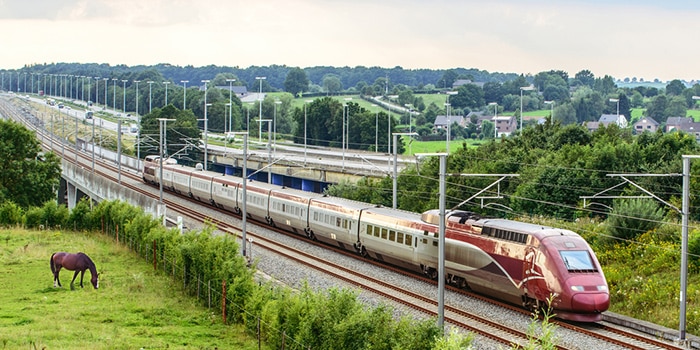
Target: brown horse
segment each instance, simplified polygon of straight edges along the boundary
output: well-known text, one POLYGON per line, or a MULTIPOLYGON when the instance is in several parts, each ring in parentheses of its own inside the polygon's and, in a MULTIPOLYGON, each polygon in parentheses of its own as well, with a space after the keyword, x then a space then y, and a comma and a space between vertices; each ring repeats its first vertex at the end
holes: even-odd
POLYGON ((54 287, 62 287, 59 278, 59 273, 62 267, 75 272, 70 285, 72 290, 74 289, 74 282, 78 274, 81 273, 80 287, 83 288, 83 278, 85 270, 89 269, 91 273, 91 283, 95 289, 99 289, 98 280, 98 274, 94 262, 85 254, 81 252, 75 254, 63 252, 57 252, 52 254, 50 261, 50 265, 54 280, 54 287))

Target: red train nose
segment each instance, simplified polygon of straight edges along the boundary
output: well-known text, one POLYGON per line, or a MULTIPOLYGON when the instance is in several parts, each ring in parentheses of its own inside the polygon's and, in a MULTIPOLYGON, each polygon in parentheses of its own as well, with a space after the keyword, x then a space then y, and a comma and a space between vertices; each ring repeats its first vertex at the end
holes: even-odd
POLYGON ((572 300, 572 309, 582 312, 602 312, 606 311, 609 307, 610 302, 610 298, 608 293, 578 293, 573 295, 572 300))

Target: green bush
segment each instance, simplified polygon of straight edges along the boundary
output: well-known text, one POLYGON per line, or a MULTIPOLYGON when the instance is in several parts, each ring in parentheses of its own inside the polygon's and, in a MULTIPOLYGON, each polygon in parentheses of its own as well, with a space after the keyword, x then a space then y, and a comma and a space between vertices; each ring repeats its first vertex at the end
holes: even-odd
POLYGON ((23 212, 21 208, 16 204, 10 201, 6 201, 0 205, 0 226, 4 227, 17 226, 21 224, 23 219, 23 212))
POLYGON ((626 240, 631 240, 646 232, 659 227, 663 218, 664 213, 657 203, 650 200, 642 199, 633 199, 629 200, 626 199, 622 200, 616 200, 613 205, 613 209, 606 221, 608 233, 615 238, 626 240))
POLYGON ((91 222, 90 199, 81 199, 70 212, 67 223, 68 227, 69 227, 76 231, 84 231, 92 229, 90 222, 91 222))
POLYGON ((44 224, 47 229, 52 228, 57 228, 64 227, 68 221, 69 215, 69 211, 66 206, 58 204, 54 199, 43 204, 42 211, 42 219, 44 224))
POLYGON ((43 209, 35 207, 30 207, 25 214, 25 224, 27 228, 38 229, 36 228, 44 227, 43 216, 43 209))

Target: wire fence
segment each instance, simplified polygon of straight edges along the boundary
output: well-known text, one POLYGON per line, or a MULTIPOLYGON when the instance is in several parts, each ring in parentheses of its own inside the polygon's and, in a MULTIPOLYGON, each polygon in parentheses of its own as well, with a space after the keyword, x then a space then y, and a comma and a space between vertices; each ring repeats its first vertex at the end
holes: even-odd
POLYGON ((182 255, 178 252, 168 251, 166 246, 159 247, 155 239, 151 244, 145 244, 132 238, 119 237, 119 225, 111 225, 103 222, 102 233, 108 235, 118 244, 124 245, 148 262, 152 262, 154 270, 170 276, 175 284, 181 283, 182 291, 191 297, 196 297, 200 303, 210 309, 219 309, 223 324, 229 324, 245 320, 255 320, 255 326, 250 328, 249 322, 242 322, 246 331, 246 335, 255 338, 258 344, 258 349, 270 348, 269 344, 262 344, 274 331, 281 340, 280 349, 302 349, 311 350, 311 346, 306 346, 287 336, 284 330, 278 329, 271 325, 263 322, 260 316, 245 309, 244 305, 238 304, 230 300, 227 294, 227 281, 223 280, 221 284, 204 279, 198 274, 187 272, 182 261, 178 262, 177 257, 182 255))

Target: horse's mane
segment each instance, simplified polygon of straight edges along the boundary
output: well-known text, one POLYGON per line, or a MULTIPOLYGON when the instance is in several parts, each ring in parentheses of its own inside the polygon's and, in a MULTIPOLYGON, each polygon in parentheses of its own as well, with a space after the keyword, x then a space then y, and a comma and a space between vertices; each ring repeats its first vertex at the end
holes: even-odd
POLYGON ((88 267, 91 271, 91 273, 93 269, 96 270, 96 266, 90 257, 86 254, 82 252, 78 252, 77 255, 79 255, 83 256, 87 259, 88 263, 88 267))

